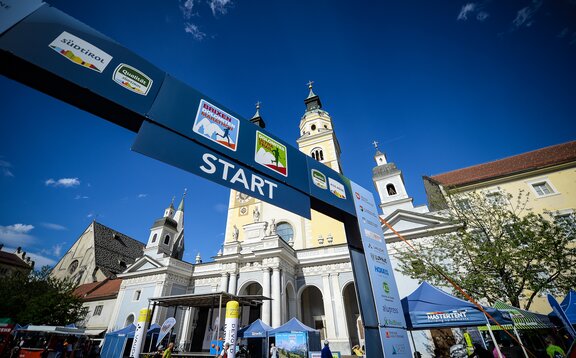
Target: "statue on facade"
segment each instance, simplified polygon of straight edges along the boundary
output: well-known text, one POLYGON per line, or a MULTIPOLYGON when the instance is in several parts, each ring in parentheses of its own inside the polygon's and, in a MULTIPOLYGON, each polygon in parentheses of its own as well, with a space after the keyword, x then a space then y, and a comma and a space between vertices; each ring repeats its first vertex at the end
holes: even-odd
POLYGON ((271 221, 269 225, 268 226, 268 236, 271 236, 276 234, 276 226, 275 219, 271 219, 271 221))
POLYGON ((253 214, 253 218, 254 222, 259 222, 260 220, 260 213, 257 207, 255 209, 254 207, 253 214))
POLYGON ((239 230, 235 224, 233 227, 233 241, 238 241, 239 231, 239 230))

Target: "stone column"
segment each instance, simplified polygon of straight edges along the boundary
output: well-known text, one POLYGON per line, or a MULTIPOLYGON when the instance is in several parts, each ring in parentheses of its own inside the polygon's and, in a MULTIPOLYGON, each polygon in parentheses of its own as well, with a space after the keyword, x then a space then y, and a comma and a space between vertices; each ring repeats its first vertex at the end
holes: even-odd
POLYGON ((329 274, 325 274, 322 276, 323 286, 323 291, 322 289, 324 307, 326 326, 326 332, 328 340, 336 337, 335 330, 335 325, 333 311, 333 297, 331 287, 329 274))
POLYGON ((341 293, 341 289, 339 281, 339 273, 332 273, 330 276, 332 284, 333 295, 334 311, 334 316, 338 318, 335 323, 337 337, 341 338, 349 336, 347 334, 346 317, 345 313, 343 297, 341 293))
POLYGON ((219 291, 223 292, 227 292, 228 286, 228 273, 223 273, 221 277, 221 281, 219 289, 219 291))
MULTIPOLYGON (((270 298, 271 291, 270 290, 270 271, 268 267, 265 267, 263 270, 262 282, 263 292, 263 296, 270 298)), ((262 307, 262 315, 261 319, 265 324, 270 325, 270 320, 271 300, 264 300, 262 307)))
POLYGON ((230 294, 236 295, 237 278, 237 274, 235 272, 231 274, 230 275, 230 280, 229 284, 228 291, 230 294))
POLYGON ((280 276, 280 272, 278 266, 273 268, 271 284, 272 286, 272 327, 275 328, 279 327, 281 324, 281 289, 280 276))

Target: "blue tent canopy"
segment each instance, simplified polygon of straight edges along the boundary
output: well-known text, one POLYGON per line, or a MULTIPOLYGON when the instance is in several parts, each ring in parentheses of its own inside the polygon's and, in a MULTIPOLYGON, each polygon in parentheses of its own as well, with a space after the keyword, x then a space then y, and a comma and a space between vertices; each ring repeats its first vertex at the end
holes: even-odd
MULTIPOLYGON (((570 290, 563 300, 560 304, 561 307, 564 311, 569 320, 570 324, 575 325, 576 323, 576 291, 570 290)), ((550 317, 558 318, 554 311, 549 314, 550 317)))
MULTIPOLYGON (((453 296, 425 282, 423 282, 413 293, 401 300, 403 310, 408 330, 418 330, 440 328, 478 326, 486 325, 487 319, 483 312, 472 303, 453 296)), ((483 307, 488 313, 497 320, 499 324, 513 324, 509 314, 501 312, 496 309, 487 307, 483 307)))
POLYGON ((293 318, 287 322, 283 325, 277 328, 270 331, 269 330, 269 335, 273 335, 277 333, 296 331, 297 332, 319 332, 319 331, 305 325, 296 318, 293 318))
POLYGON ((243 338, 266 338, 268 334, 268 331, 272 330, 272 328, 259 319, 258 319, 251 324, 243 328, 238 331, 238 337, 243 338))
POLYGON ((107 334, 116 335, 120 335, 124 334, 124 335, 132 333, 136 330, 136 326, 134 324, 130 324, 130 325, 116 331, 110 332, 107 334))

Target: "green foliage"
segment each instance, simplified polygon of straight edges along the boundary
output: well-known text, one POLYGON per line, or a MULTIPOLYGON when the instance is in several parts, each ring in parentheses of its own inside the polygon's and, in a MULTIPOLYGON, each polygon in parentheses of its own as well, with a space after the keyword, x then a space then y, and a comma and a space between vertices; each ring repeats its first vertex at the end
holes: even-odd
POLYGON ((73 294, 75 286, 70 280, 62 280, 49 277, 50 267, 44 267, 39 271, 32 271, 29 275, 17 274, 2 278, 0 282, 0 317, 8 317, 21 324, 30 324, 63 325, 74 323, 84 318, 87 312, 79 298, 73 294))
POLYGON ((395 255, 401 261, 400 270, 404 274, 421 281, 425 280, 435 285, 447 285, 446 279, 433 267, 439 268, 473 297, 486 299, 490 305, 499 300, 528 310, 537 294, 549 292, 558 295, 563 295, 570 289, 576 287, 576 222, 573 214, 556 221, 552 213, 536 214, 527 209, 528 195, 521 191, 516 197, 506 193, 492 194, 472 193, 451 195, 448 199, 447 217, 461 226, 455 231, 415 244, 419 252, 417 256, 410 251, 402 249, 395 255))

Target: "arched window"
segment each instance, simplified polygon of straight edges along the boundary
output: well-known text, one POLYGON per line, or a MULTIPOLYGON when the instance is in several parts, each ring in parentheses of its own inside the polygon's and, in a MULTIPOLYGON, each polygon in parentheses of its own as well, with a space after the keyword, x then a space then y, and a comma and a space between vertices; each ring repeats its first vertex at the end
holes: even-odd
POLYGON ((152 242, 153 244, 155 242, 157 238, 157 234, 156 233, 153 235, 152 242))
POLYGON ((168 235, 166 235, 164 240, 164 244, 167 245, 169 244, 170 240, 170 236, 168 235))
POLYGON ((69 274, 71 274, 75 272, 78 267, 79 263, 78 260, 74 260, 69 266, 68 270, 69 274))
POLYGON ((279 235, 284 241, 289 242, 293 239, 293 230, 292 225, 286 222, 281 222, 277 224, 276 231, 277 235, 279 235))
POLYGON ((128 326, 134 323, 134 316, 135 315, 131 314, 126 318, 125 322, 124 327, 128 326))
POLYGON ((386 188, 388 195, 396 195, 397 193, 397 192, 393 184, 388 184, 387 183, 386 188))
POLYGON ((318 161, 320 161, 324 160, 323 152, 322 148, 317 147, 317 148, 312 149, 311 154, 312 158, 318 161))

